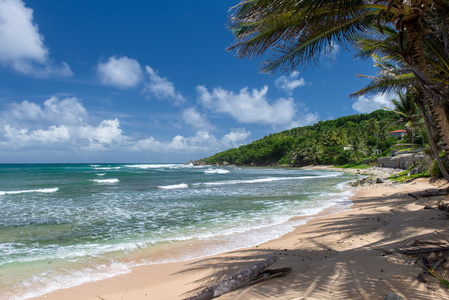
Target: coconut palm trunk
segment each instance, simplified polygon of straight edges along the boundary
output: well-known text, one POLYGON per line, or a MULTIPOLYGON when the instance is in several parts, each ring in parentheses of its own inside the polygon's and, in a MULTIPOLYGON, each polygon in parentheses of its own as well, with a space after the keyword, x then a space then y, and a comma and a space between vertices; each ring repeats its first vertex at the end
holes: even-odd
POLYGON ((449 124, 446 113, 443 106, 443 102, 437 98, 436 94, 431 90, 430 83, 430 75, 426 61, 423 48, 423 41, 424 29, 421 23, 421 11, 416 0, 405 0, 403 3, 403 8, 404 16, 402 19, 404 28, 406 32, 409 43, 408 48, 403 54, 405 59, 410 65, 423 88, 426 94, 425 100, 430 110, 438 132, 441 137, 443 146, 446 152, 446 156, 449 160, 449 124))
POLYGON ((430 97, 426 97, 426 101, 429 108, 432 114, 437 130, 441 137, 443 146, 445 150, 447 159, 449 159, 449 123, 447 119, 446 113, 440 100, 436 105, 433 100, 428 98, 430 97))
POLYGON ((436 146, 435 139, 432 132, 432 127, 431 125, 424 106, 422 102, 421 101, 418 105, 422 113, 423 118, 425 123, 426 132, 427 132, 432 152, 442 174, 445 179, 449 182, 449 174, 445 168, 442 161, 436 146))
POLYGON ((409 144, 413 144, 413 133, 411 129, 407 127, 406 128, 406 132, 409 144))

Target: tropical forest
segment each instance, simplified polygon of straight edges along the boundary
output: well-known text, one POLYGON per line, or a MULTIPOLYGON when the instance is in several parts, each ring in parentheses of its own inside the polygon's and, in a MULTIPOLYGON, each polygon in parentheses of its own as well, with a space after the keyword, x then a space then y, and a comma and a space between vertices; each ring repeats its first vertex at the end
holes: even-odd
POLYGON ((414 103, 412 98, 400 92, 398 99, 393 99, 394 109, 380 109, 368 114, 361 114, 346 116, 333 120, 321 121, 313 125, 295 128, 266 136, 250 144, 227 150, 216 154, 203 160, 204 163, 213 164, 227 164, 259 166, 264 165, 304 166, 328 164, 354 166, 359 165, 363 162, 375 162, 378 157, 422 152, 432 155, 422 117, 414 103))

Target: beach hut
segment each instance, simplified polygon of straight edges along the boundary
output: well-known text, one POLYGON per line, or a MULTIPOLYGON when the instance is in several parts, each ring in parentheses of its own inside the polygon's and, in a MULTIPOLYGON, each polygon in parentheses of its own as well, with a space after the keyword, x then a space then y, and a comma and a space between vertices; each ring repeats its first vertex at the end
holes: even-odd
POLYGON ((407 134, 407 131, 405 130, 397 130, 389 132, 389 134, 391 137, 395 137, 399 140, 403 139, 403 136, 407 134))

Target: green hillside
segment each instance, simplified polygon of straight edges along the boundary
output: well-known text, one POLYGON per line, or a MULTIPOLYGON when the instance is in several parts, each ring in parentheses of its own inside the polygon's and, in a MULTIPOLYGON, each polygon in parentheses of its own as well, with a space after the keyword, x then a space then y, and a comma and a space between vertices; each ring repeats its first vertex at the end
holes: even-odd
POLYGON ((397 144, 398 140, 387 135, 390 130, 402 129, 401 125, 394 125, 398 117, 394 112, 383 110, 378 110, 368 114, 359 114, 342 117, 334 120, 322 121, 310 126, 300 127, 269 135, 250 144, 227 150, 204 159, 206 164, 221 164, 226 163, 238 165, 255 165, 259 166, 274 165, 304 166, 314 164, 344 164, 352 161, 356 161, 364 157, 372 157, 380 153, 388 154, 392 145, 397 144))

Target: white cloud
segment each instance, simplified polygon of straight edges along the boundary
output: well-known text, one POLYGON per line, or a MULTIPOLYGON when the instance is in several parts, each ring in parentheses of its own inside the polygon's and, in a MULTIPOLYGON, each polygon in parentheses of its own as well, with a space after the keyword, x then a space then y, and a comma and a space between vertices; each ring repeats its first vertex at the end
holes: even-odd
POLYGON ((137 141, 129 146, 129 150, 134 151, 166 152, 190 152, 213 153, 227 149, 230 147, 235 147, 239 145, 238 142, 242 141, 248 137, 251 133, 243 129, 239 129, 226 134, 220 141, 212 134, 203 130, 198 131, 194 136, 186 137, 179 135, 174 137, 171 141, 165 142, 159 141, 152 137, 137 141))
POLYGON ((253 89, 250 93, 247 88, 241 89, 238 94, 221 88, 215 88, 211 93, 205 86, 197 86, 198 100, 203 106, 216 112, 229 114, 238 121, 244 123, 252 123, 276 125, 291 123, 295 116, 297 108, 292 98, 280 98, 270 104, 267 97, 268 87, 266 86, 259 90, 253 89))
POLYGON ((181 150, 184 151, 188 150, 192 151, 196 151, 204 149, 204 147, 216 147, 217 141, 214 135, 211 134, 206 131, 198 131, 195 135, 187 138, 180 136, 176 136, 173 140, 169 145, 171 149, 179 151, 181 150))
POLYGON ((33 10, 25 7, 24 1, 16 0, 2 0, 0 3, 0 16, 1 20, 0 31, 0 36, 3 44, 0 50, 2 60, 6 59, 10 59, 11 61, 30 60, 40 63, 45 63, 48 55, 48 51, 43 44, 43 38, 39 33, 37 25, 33 24, 33 10))
POLYGON ((8 106, 6 110, 0 113, 2 121, 0 131, 0 140, 3 146, 10 149, 21 149, 50 148, 55 147, 68 150, 73 149, 78 150, 86 148, 107 148, 113 144, 122 143, 126 141, 128 137, 122 135, 122 131, 119 127, 120 125, 117 119, 113 120, 104 120, 98 125, 93 125, 88 123, 88 113, 80 101, 76 98, 70 98, 60 99, 56 97, 51 97, 41 105, 27 101, 23 101, 20 103, 13 103, 8 106))
POLYGON ((172 140, 168 142, 164 142, 158 141, 153 137, 138 141, 130 146, 130 150, 135 151, 144 151, 163 152, 161 151, 178 152, 180 151, 185 152, 192 152, 200 150, 203 151, 207 148, 214 147, 217 143, 216 138, 212 135, 205 131, 198 131, 195 136, 189 137, 184 137, 179 135, 175 136, 172 140))
POLYGON ((10 126, 6 124, 5 128, 5 135, 11 139, 19 141, 22 145, 25 142, 35 141, 47 144, 48 143, 52 143, 65 141, 69 139, 69 134, 68 129, 64 126, 57 127, 53 126, 48 127, 48 130, 38 129, 30 132, 26 129, 17 129, 10 126))
POLYGON ((225 135, 222 140, 224 144, 230 143, 229 144, 233 146, 231 147, 236 147, 240 145, 239 142, 244 141, 247 137, 251 135, 251 132, 246 130, 246 129, 241 128, 230 132, 230 133, 225 135))
POLYGON ((107 62, 103 63, 99 63, 97 67, 97 73, 100 79, 103 84, 113 86, 122 89, 126 89, 136 87, 142 80, 143 74, 140 65, 137 60, 129 58, 125 56, 118 58, 115 56, 111 56, 107 62))
POLYGON ((102 143, 107 144, 120 143, 126 140, 128 138, 122 135, 123 131, 119 127, 121 126, 117 118, 113 120, 104 120, 97 126, 85 125, 77 129, 78 133, 76 137, 84 139, 86 138, 92 143, 102 143))
POLYGON ((305 105, 304 103, 299 103, 298 106, 299 107, 299 111, 295 117, 295 121, 294 119, 290 124, 285 127, 285 129, 290 129, 314 124, 315 123, 319 120, 319 115, 317 112, 313 113, 309 112, 309 110, 305 105))
POLYGON ((188 108, 182 111, 182 117, 184 121, 184 122, 196 128, 201 129, 210 129, 208 130, 214 129, 214 126, 210 124, 206 117, 207 116, 202 115, 195 110, 195 108, 188 108))
POLYGON ((59 124, 73 125, 82 123, 87 116, 86 110, 79 101, 79 100, 73 97, 60 100, 56 97, 52 97, 45 101, 42 106, 25 100, 20 103, 13 103, 9 105, 8 115, 4 117, 8 119, 12 118, 17 121, 36 122, 40 123, 59 124))
POLYGON ((303 126, 312 125, 319 121, 319 114, 315 112, 316 113, 306 113, 299 117, 298 120, 294 121, 287 126, 286 129, 290 129, 303 126))
POLYGON ((32 136, 34 140, 41 141, 45 143, 52 143, 57 142, 64 141, 68 140, 70 136, 67 127, 63 126, 57 127, 55 126, 51 126, 46 130, 39 129, 32 132, 32 136))
POLYGON ((184 97, 178 92, 175 89, 174 83, 168 80, 167 78, 159 76, 159 73, 153 69, 149 66, 146 66, 146 71, 149 76, 149 81, 145 83, 145 92, 153 95, 157 98, 162 100, 169 99, 173 101, 175 105, 181 105, 186 101, 184 97))
POLYGON ((23 1, 19 0, 0 0, 0 63, 4 66, 10 67, 18 72, 38 77, 45 77, 55 75, 69 77, 73 74, 67 63, 63 62, 60 66, 56 66, 50 61, 48 49, 44 45, 44 38, 39 32, 38 26, 33 23, 33 10, 26 7, 23 1))
POLYGON ((297 88, 297 87, 304 86, 305 82, 304 78, 297 79, 299 75, 299 72, 295 71, 294 71, 289 75, 291 76, 282 76, 275 80, 275 86, 280 89, 289 94, 292 94, 293 90, 297 88))
POLYGON ((360 113, 369 113, 375 110, 380 109, 383 107, 386 107, 393 108, 393 104, 392 104, 391 100, 395 98, 395 95, 391 94, 377 94, 377 95, 370 97, 360 96, 353 105, 352 108, 356 111, 360 113))
POLYGON ((74 126, 62 125, 58 126, 52 125, 45 128, 33 129, 16 127, 6 124, 3 129, 4 132, 3 139, 0 135, 0 141, 3 140, 3 148, 9 148, 9 150, 19 149, 31 151, 35 149, 58 149, 66 151, 71 150, 115 150, 114 144, 123 144, 128 138, 122 135, 122 130, 120 129, 118 120, 104 120, 97 126, 84 124, 80 126, 74 126))
MULTIPOLYGON (((191 136, 184 136, 178 135, 167 141, 158 140, 152 137, 143 138, 139 135, 127 135, 122 128, 118 119, 108 119, 100 121, 93 121, 85 108, 77 98, 68 98, 60 99, 56 97, 52 97, 41 104, 25 101, 8 105, 4 111, 0 111, 0 147, 2 154, 8 153, 13 156, 20 152, 31 152, 41 150, 48 155, 47 160, 52 158, 52 153, 77 153, 77 155, 88 157, 97 153, 111 153, 128 155, 125 159, 130 157, 130 153, 134 152, 138 155, 150 153, 161 153, 165 155, 172 153, 207 153, 211 154, 235 146, 249 136, 250 132, 243 129, 234 130, 218 139, 203 128, 191 136)), ((197 120, 204 121, 203 117, 194 110, 187 109, 186 114, 191 121, 197 120)), ((206 127, 209 123, 202 123, 206 127)), ((6 156, 2 156, 4 160, 6 156)))

